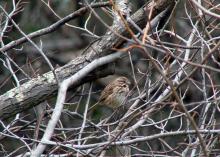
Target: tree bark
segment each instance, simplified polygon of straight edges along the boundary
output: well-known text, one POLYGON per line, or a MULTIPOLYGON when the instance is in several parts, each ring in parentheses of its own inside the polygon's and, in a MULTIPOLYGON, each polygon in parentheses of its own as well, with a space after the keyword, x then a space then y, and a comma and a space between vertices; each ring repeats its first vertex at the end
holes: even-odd
MULTIPOLYGON (((41 76, 36 77, 16 88, 10 90, 4 94, 0 96, 0 119, 3 120, 13 116, 18 113, 22 112, 35 106, 39 104, 55 94, 58 88, 52 72, 51 71, 46 73, 41 76)), ((113 52, 113 48, 119 48, 126 40, 117 35, 118 34, 122 35, 128 38, 130 37, 129 33, 123 25, 115 25, 110 28, 102 38, 91 45, 83 55, 78 57, 70 62, 64 66, 56 69, 56 73, 58 77, 59 81, 61 81, 76 73, 78 71, 84 67, 91 61, 102 56, 108 55, 113 52), (114 32, 111 31, 114 30, 114 32)), ((136 23, 142 30, 145 27, 149 10, 149 6, 145 4, 145 7, 139 9, 131 18, 135 24, 136 23)), ((165 9, 175 4, 175 0, 157 0, 153 11, 152 18, 153 18, 165 9)), ((80 81, 75 87, 80 85, 88 81, 98 78, 103 77, 112 73, 112 71, 107 70, 100 68, 93 72, 86 78, 80 81)), ((130 23, 129 25, 134 32, 135 30, 130 23)))

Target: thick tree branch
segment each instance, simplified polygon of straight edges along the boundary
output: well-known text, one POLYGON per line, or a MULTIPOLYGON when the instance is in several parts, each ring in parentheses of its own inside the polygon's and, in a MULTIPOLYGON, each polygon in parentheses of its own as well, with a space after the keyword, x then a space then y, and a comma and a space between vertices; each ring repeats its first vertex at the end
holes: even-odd
MULTIPOLYGON (((57 90, 57 85, 54 78, 52 72, 48 72, 43 75, 33 79, 24 84, 17 88, 12 89, 6 93, 0 96, 0 119, 5 119, 10 117, 16 114, 31 108, 55 94, 57 90)), ((91 61, 102 56, 112 53, 112 48, 118 48, 125 40, 117 35, 118 34, 129 37, 129 34, 124 26, 121 25, 117 27, 113 26, 116 33, 109 31, 98 41, 91 45, 91 46, 85 53, 85 55, 77 57, 77 58, 71 61, 63 67, 56 69, 56 73, 60 81, 64 80, 86 66, 91 61)), ((147 8, 140 8, 131 18, 140 28, 144 28, 146 23, 147 13, 147 8)), ((155 13, 151 16, 153 18, 158 14, 164 10, 164 8, 168 8, 173 5, 174 5, 175 1, 173 0, 160 0, 156 2, 156 6, 155 13)), ((75 86, 79 85, 95 78, 102 77, 107 75, 102 73, 104 72, 98 73, 102 70, 98 70, 92 73, 91 75, 84 79, 79 82, 75 86)), ((130 28, 134 30, 130 23, 130 28)), ((6 49, 0 50, 2 51, 7 50, 6 49)), ((23 43, 24 41, 20 42, 23 43)))

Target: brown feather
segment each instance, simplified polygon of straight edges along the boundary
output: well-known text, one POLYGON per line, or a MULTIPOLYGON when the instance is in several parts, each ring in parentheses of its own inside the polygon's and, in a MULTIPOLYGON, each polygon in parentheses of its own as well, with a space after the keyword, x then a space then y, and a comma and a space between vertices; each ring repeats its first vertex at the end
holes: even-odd
POLYGON ((92 111, 98 106, 101 105, 108 106, 108 107, 113 109, 118 107, 124 102, 129 91, 129 89, 130 81, 125 77, 119 77, 112 82, 107 85, 101 93, 101 95, 98 102, 90 108, 88 112, 90 113, 92 111))

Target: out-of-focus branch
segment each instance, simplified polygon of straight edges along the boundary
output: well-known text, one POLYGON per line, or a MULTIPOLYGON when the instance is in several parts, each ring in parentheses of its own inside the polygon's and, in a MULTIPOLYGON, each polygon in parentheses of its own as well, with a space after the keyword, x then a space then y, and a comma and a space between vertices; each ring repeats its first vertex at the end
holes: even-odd
MULTIPOLYGON (((55 23, 50 26, 47 27, 39 30, 35 32, 28 34, 27 37, 31 39, 47 34, 55 31, 60 27, 64 25, 67 22, 81 16, 86 13, 89 9, 88 5, 74 12, 59 20, 55 23)), ((27 39, 24 37, 22 37, 22 38, 15 40, 11 42, 4 46, 5 47, 0 48, 0 51, 6 51, 15 47, 23 43, 27 42, 27 39)), ((96 3, 91 5, 90 7, 95 8, 107 6, 111 5, 107 2, 102 2, 100 3, 96 3)))
POLYGON ((205 12, 203 13, 207 13, 206 14, 214 17, 220 19, 220 15, 218 14, 216 14, 208 10, 201 5, 196 1, 194 0, 189 0, 191 1, 200 9, 203 11, 205 12))

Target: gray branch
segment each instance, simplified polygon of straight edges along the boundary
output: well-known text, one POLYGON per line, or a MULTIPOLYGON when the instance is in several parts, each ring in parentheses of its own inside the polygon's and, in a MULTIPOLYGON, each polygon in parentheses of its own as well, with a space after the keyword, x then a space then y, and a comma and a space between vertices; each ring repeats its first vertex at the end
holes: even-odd
MULTIPOLYGON (((4 94, 0 96, 0 119, 4 120, 18 113, 22 112, 31 108, 46 100, 48 98, 53 96, 57 91, 58 87, 55 80, 52 72, 51 71, 32 79, 19 87, 10 90, 4 94)), ((121 46, 125 42, 125 38, 121 38, 118 34, 129 38, 130 36, 126 29, 122 24, 118 26, 114 26, 108 31, 106 33, 102 38, 91 45, 89 49, 86 50, 85 55, 80 56, 71 61, 67 64, 62 67, 56 69, 55 71, 57 75, 59 82, 71 76, 87 65, 93 60, 98 58, 109 54, 113 52, 112 48, 116 48, 121 46)), ((74 88, 88 81, 98 78, 103 77, 112 73, 112 70, 106 70, 101 68, 94 71, 87 77, 81 80, 74 85, 74 88)), ((131 17, 132 21, 136 23, 140 28, 144 28, 146 23, 147 12, 147 8, 141 8, 131 17)), ((166 8, 171 5, 174 0, 164 1, 160 1, 160 6, 158 3, 158 8, 155 9, 155 16, 166 8)), ((131 29, 135 30, 134 27, 130 25, 131 29)))

